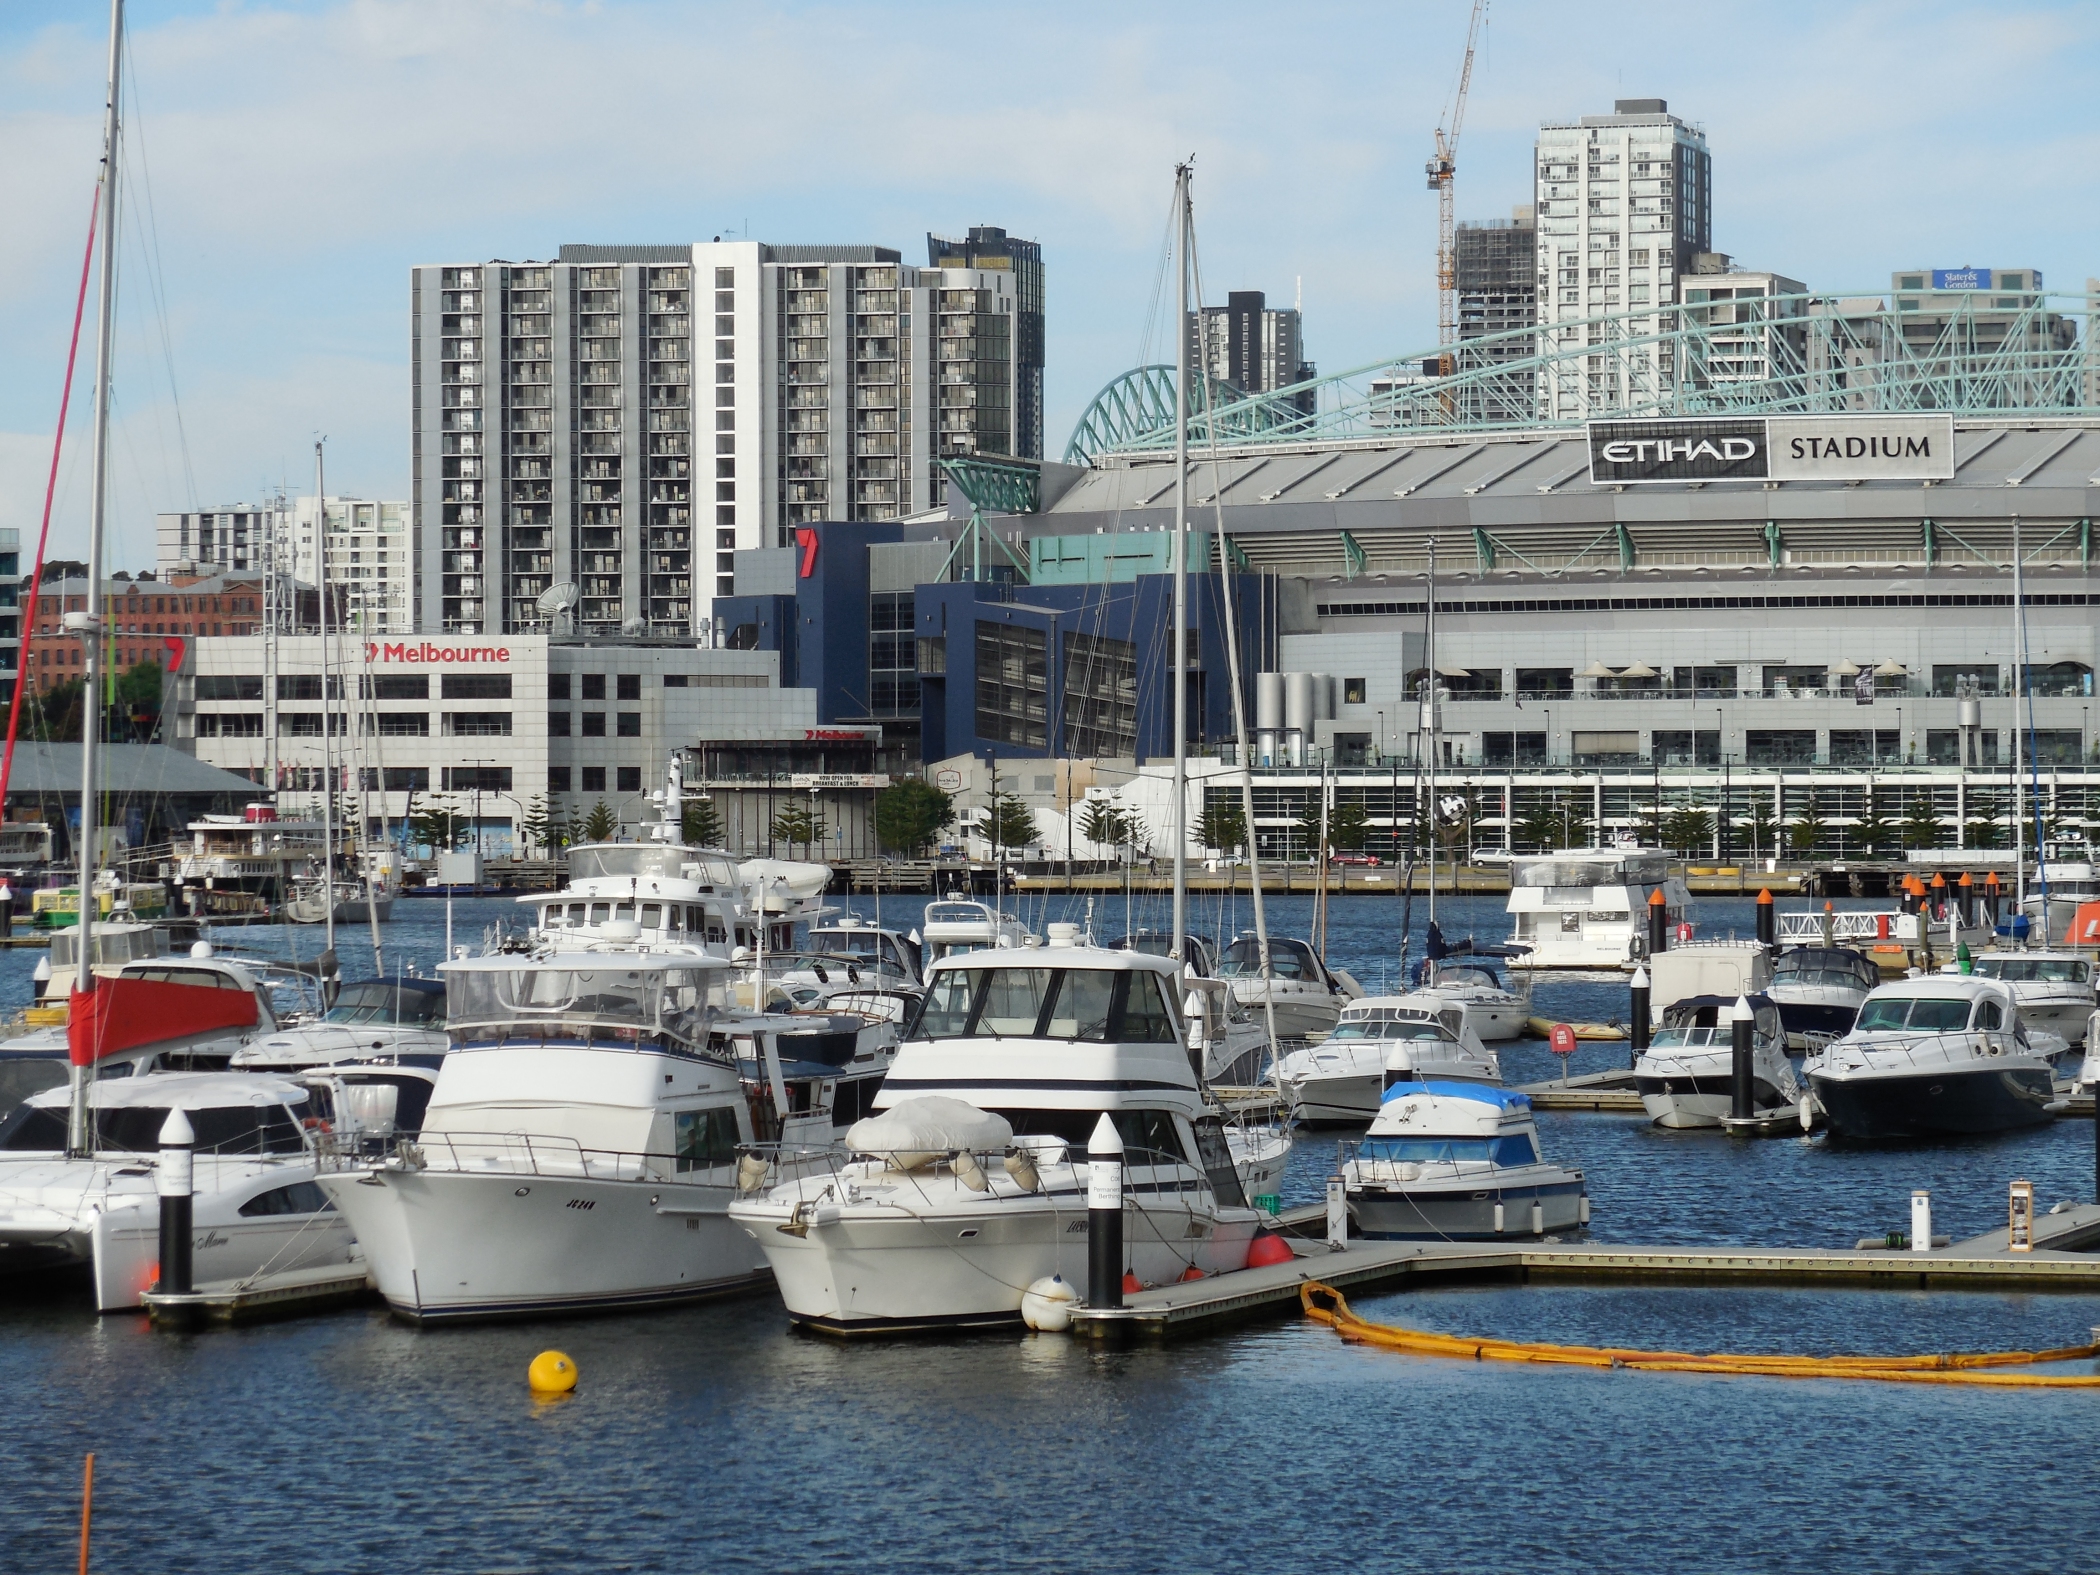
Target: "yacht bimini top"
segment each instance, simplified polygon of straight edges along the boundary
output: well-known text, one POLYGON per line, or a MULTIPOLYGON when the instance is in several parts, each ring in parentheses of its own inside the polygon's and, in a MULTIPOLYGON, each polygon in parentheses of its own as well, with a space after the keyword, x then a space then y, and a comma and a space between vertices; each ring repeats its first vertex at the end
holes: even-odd
POLYGON ((610 948, 595 950, 552 950, 530 957, 502 954, 441 964, 447 983, 447 1029, 456 1045, 531 1038, 696 1049, 704 1045, 711 1016, 734 1006, 731 959, 695 952, 671 953, 610 948))
POLYGON ((1465 1100, 1493 1106, 1504 1112, 1530 1113, 1531 1103, 1526 1094, 1509 1088, 1482 1084, 1434 1080, 1395 1083, 1385 1090, 1381 1098, 1381 1105, 1414 1096, 1465 1100))

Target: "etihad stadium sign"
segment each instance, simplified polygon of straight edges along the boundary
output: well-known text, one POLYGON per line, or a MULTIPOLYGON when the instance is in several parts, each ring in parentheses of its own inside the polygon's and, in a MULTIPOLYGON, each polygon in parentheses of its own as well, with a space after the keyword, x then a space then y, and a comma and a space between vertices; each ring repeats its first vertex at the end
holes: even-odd
POLYGON ((1737 481, 1790 481, 1947 480, 1954 475, 1952 415, 1861 415, 1781 417, 1729 417, 1597 421, 1587 424, 1591 482, 1598 485, 1737 481))

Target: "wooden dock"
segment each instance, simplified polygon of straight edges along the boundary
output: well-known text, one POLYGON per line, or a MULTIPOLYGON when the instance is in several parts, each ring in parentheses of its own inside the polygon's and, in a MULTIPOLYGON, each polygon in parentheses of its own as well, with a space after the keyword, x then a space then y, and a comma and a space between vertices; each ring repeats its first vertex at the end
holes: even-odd
POLYGON ((194 1328, 207 1323, 230 1324, 257 1322, 321 1311, 375 1298, 364 1265, 360 1263, 290 1271, 265 1276, 258 1282, 226 1282, 207 1285, 187 1294, 149 1291, 142 1298, 155 1325, 170 1328, 194 1328))
MULTIPOLYGON (((1463 1278, 1563 1279, 1599 1283, 1677 1283, 1846 1286, 1882 1288, 2100 1292, 2100 1254, 2078 1249, 2100 1244, 2100 1206, 2083 1205, 2035 1219, 2035 1251, 2011 1252, 2003 1230, 1920 1254, 1901 1249, 1838 1250, 1723 1247, 1650 1247, 1537 1239, 1480 1242, 1354 1241, 1339 1251, 1323 1241, 1293 1240, 1293 1262, 1126 1294, 1123 1308, 1078 1308, 1073 1314, 1073 1333, 1099 1339, 1139 1337, 1158 1339, 1208 1331, 1247 1318, 1296 1315, 1301 1285, 1315 1279, 1338 1288, 1397 1287, 1463 1278)), ((1287 1230, 1308 1228, 1324 1217, 1324 1206, 1289 1210, 1281 1218, 1287 1230)))
POLYGON ((1518 1086, 1515 1091, 1528 1096, 1535 1110, 1576 1111, 1646 1115, 1630 1068, 1622 1067, 1518 1086))

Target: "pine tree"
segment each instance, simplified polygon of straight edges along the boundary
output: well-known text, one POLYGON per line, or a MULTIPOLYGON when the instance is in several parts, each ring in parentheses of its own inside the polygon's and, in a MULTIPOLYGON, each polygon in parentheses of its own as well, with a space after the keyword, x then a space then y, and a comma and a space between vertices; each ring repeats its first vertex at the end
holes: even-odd
POLYGON ((610 842, 618 833, 618 821, 611 807, 601 798, 595 802, 584 818, 580 828, 582 840, 587 843, 610 842))
POLYGON ((721 846, 724 832, 723 819, 716 804, 710 796, 687 797, 683 802, 681 835, 685 843, 695 846, 713 848, 721 846))
POLYGON ((905 778, 879 794, 875 802, 875 827, 879 843, 887 851, 917 855, 945 829, 955 824, 956 814, 952 797, 919 778, 905 778))

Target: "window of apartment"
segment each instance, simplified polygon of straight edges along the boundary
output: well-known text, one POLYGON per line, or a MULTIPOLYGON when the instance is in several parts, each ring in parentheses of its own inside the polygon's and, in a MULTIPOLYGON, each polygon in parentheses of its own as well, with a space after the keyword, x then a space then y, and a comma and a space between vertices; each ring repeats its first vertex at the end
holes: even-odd
POLYGON ((512 676, 508 673, 477 672, 473 673, 445 673, 441 679, 441 694, 444 699, 508 699, 512 697, 512 676))
POLYGON ((641 768, 637 766, 621 766, 616 769, 616 791, 622 793, 638 793, 641 789, 641 768))
MULTIPOLYGON (((1136 753, 1136 646, 1131 642, 1068 630, 1063 637, 1064 680, 1062 714, 1065 753, 1083 757, 1126 756, 1136 753)), ((984 694, 981 672, 979 694, 984 694)))
POLYGON ((199 675, 196 679, 196 699, 200 701, 261 701, 264 697, 264 678, 260 675, 199 675))
POLYGON ((1785 765, 1814 763, 1817 737, 1814 730, 1751 729, 1745 732, 1745 758, 1749 765, 1785 765))
POLYGON ((1347 704, 1366 704, 1367 682, 1366 678, 1343 678, 1343 702, 1347 704))
POLYGON ((584 766, 580 772, 581 791, 589 793, 606 791, 606 769, 601 766, 584 766))
POLYGON ((231 714, 199 713, 196 718, 196 736, 207 738, 213 737, 250 738, 263 736, 263 718, 260 713, 237 713, 231 714))
POLYGON ((550 673, 547 677, 547 695, 550 700, 558 699, 565 700, 571 698, 571 675, 567 673, 550 673))
POLYGON ((1542 765, 1547 761, 1546 733, 1540 732, 1483 732, 1482 737, 1482 759, 1486 766, 1503 766, 1542 765))
POLYGON ((445 736, 473 737, 512 736, 512 715, 508 712, 478 712, 448 712, 443 714, 443 729, 445 736))
MULTIPOLYGON (((428 713, 412 713, 380 713, 377 717, 377 735, 383 737, 427 737, 430 733, 428 713)), ((373 731, 373 717, 367 715, 360 718, 361 723, 360 732, 369 736, 373 731)))
POLYGON ((638 700, 641 694, 639 674, 619 674, 616 678, 616 698, 623 700, 638 700))
POLYGON ((1899 735, 1896 729, 1831 729, 1829 736, 1829 763, 1833 765, 1867 765, 1897 761, 1900 757, 1899 735))
POLYGON ((637 738, 641 736, 641 715, 637 712, 618 712, 616 716, 616 735, 625 738, 637 738))
POLYGON ((979 619, 976 625, 975 732, 982 739, 1038 749, 1047 748, 1048 679, 1046 634, 1042 630, 979 619))
POLYGON ((665 674, 663 680, 664 688, 688 688, 688 675, 682 674, 665 674))
POLYGON ((581 737, 606 737, 605 724, 605 714, 601 712, 585 712, 580 715, 581 737))
POLYGON ((547 772, 548 793, 566 793, 571 791, 571 769, 566 766, 548 766, 547 772))
POLYGON ((579 675, 581 684, 581 698, 588 700, 601 700, 606 698, 605 677, 604 673, 588 673, 579 675))
POLYGON ((1517 694, 1520 699, 1549 699, 1573 695, 1573 668, 1518 669, 1516 671, 1517 694))
POLYGON ((553 738, 566 738, 571 736, 571 714, 565 711, 549 712, 548 719, 548 737, 553 738))
POLYGON ((427 674, 400 675, 390 674, 370 674, 360 676, 360 694, 362 698, 385 700, 427 700, 429 696, 429 680, 427 674))
POLYGON ((510 792, 513 786, 513 773, 510 767, 476 765, 445 768, 443 772, 444 791, 510 792))

